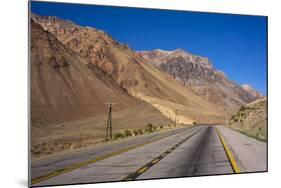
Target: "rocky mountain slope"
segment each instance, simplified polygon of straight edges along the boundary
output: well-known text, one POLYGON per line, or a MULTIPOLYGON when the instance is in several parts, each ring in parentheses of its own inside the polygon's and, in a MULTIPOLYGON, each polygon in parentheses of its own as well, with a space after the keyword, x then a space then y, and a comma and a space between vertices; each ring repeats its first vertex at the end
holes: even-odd
POLYGON ((114 132, 125 129, 132 128, 140 128, 144 127, 149 123, 156 125, 165 125, 173 122, 164 116, 155 108, 146 102, 138 99, 132 96, 111 77, 105 72, 72 50, 68 48, 59 41, 52 34, 45 30, 38 24, 31 20, 31 40, 30 45, 31 49, 30 53, 31 57, 30 67, 31 73, 31 135, 32 151, 33 157, 42 156, 62 151, 86 146, 98 142, 104 138, 105 134, 105 126, 108 110, 106 103, 111 102, 117 103, 113 108, 113 114, 114 132))
POLYGON ((263 98, 246 105, 246 106, 241 107, 239 111, 234 115, 231 118, 228 123, 228 126, 239 131, 251 136, 252 136, 261 140, 267 140, 267 99, 263 98))
MULTIPOLYGON (((69 121, 98 115, 106 108, 105 103, 111 101, 115 102, 119 104, 116 108, 124 109, 130 107, 130 105, 136 105, 139 101, 130 95, 123 89, 112 79, 94 65, 89 63, 74 52, 70 50, 63 45, 54 37, 49 33, 45 31, 37 24, 32 21, 31 54, 31 102, 33 106, 32 110, 38 109, 41 115, 45 117, 51 123, 58 123, 62 121, 69 121)), ((34 126, 38 126, 35 122, 34 126)))
POLYGON ((206 123, 217 123, 222 121, 223 117, 222 111, 220 111, 213 105, 207 102, 177 81, 171 76, 163 72, 154 66, 147 62, 140 56, 133 51, 128 46, 115 41, 114 39, 104 32, 90 27, 81 27, 71 22, 62 20, 56 17, 44 17, 32 15, 32 19, 43 27, 47 31, 57 38, 63 45, 69 48, 80 56, 99 68, 107 75, 116 81, 119 85, 122 88, 131 95, 149 103, 159 110, 164 115, 170 119, 174 119, 176 112, 178 118, 181 123, 191 123, 194 121, 199 121, 206 123))
POLYGON ((177 49, 172 51, 166 51, 158 49, 153 51, 142 51, 137 53, 144 58, 148 62, 154 65, 170 75, 200 96, 224 110, 226 108, 227 113, 231 114, 237 111, 241 106, 253 101, 261 97, 261 94, 256 91, 249 86, 241 86, 228 79, 226 75, 221 71, 215 69, 209 59, 207 58, 191 54, 181 49, 177 49))

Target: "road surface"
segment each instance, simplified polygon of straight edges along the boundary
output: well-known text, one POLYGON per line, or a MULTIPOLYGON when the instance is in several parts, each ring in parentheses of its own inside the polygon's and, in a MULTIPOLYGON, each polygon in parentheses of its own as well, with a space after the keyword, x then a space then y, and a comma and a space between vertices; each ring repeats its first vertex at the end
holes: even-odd
POLYGON ((105 145, 95 147, 85 150, 56 156, 48 159, 44 159, 32 162, 31 170, 32 180, 32 186, 59 185, 64 184, 87 183, 115 181, 120 181, 139 180, 161 178, 182 177, 221 174, 227 174, 258 171, 262 172, 267 171, 267 147, 265 142, 261 142, 232 130, 222 126, 213 126, 201 125, 199 126, 188 127, 167 131, 159 132, 144 136, 136 137, 105 145))

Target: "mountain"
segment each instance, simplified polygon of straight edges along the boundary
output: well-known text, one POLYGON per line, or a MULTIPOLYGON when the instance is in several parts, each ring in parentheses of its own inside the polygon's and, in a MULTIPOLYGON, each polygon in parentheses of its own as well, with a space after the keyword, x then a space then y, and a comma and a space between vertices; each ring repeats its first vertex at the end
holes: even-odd
POLYGON ((100 109, 105 109, 105 103, 113 101, 119 104, 116 108, 124 109, 137 104, 139 101, 130 95, 123 89, 112 79, 94 65, 89 63, 74 52, 64 46, 54 37, 49 33, 43 30, 39 25, 32 22, 31 27, 31 92, 31 102, 34 107, 33 109, 39 108, 38 109, 43 116, 51 122, 56 123, 63 121, 69 121, 88 117, 101 114, 100 109), (95 106, 94 109, 91 105, 95 106))
POLYGON ((31 79, 31 133, 32 153, 33 157, 43 156, 69 149, 73 149, 86 146, 101 141, 105 135, 105 129, 108 112, 107 102, 114 102, 113 111, 113 126, 114 133, 120 130, 131 128, 143 128, 149 123, 156 125, 166 125, 173 122, 164 116, 155 108, 148 103, 137 98, 131 95, 123 88, 110 76, 105 72, 63 44, 49 32, 45 30, 31 19, 30 63, 31 79))
POLYGON ((91 27, 85 27, 79 26, 69 21, 66 21, 53 16, 45 17, 32 15, 32 19, 43 27, 47 31, 57 38, 63 45, 69 48, 92 65, 94 65, 104 72, 109 77, 118 83, 120 87, 126 91, 131 95, 149 103, 160 111, 164 115, 174 121, 175 114, 181 123, 203 122, 204 123, 215 123, 222 122, 224 116, 222 111, 218 110, 215 106, 200 97, 182 84, 176 81, 173 77, 147 62, 138 54, 131 49, 126 45, 115 40, 106 33, 91 27))
POLYGON ((189 53, 181 49, 177 49, 172 51, 168 51, 158 49, 151 51, 141 51, 137 53, 148 62, 159 68, 161 70, 167 73, 190 89, 197 94, 202 97, 209 102, 214 104, 221 109, 226 110, 229 115, 237 111, 241 106, 253 101, 261 97, 261 94, 247 87, 242 87, 234 82, 228 79, 226 75, 222 71, 216 70, 209 59, 205 57, 203 57, 189 53))
POLYGON ((248 84, 244 84, 240 86, 245 90, 251 95, 252 95, 252 97, 257 99, 262 98, 263 98, 262 94, 256 90, 251 86, 248 84))
POLYGON ((248 135, 252 136, 261 140, 267 140, 267 100, 268 99, 262 98, 253 102, 241 107, 239 111, 234 115, 232 116, 230 121, 228 122, 228 126, 234 129, 244 133, 248 135))

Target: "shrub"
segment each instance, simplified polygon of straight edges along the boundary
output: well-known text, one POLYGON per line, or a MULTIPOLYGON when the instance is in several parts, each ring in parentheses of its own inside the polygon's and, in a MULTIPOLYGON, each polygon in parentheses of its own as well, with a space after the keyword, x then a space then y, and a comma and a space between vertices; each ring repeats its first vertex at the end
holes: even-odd
POLYGON ((152 129, 153 125, 150 123, 148 123, 146 127, 150 129, 152 129))
POLYGON ((138 130, 133 130, 133 133, 135 136, 139 134, 138 130))
POLYGON ((198 124, 194 121, 193 124, 194 125, 198 124))
POLYGON ((240 110, 238 111, 245 111, 246 109, 246 107, 245 106, 241 106, 240 110))
POLYGON ((240 113, 240 110, 237 114, 238 117, 242 117, 246 116, 246 113, 241 111, 240 113))
POLYGON ((124 138, 124 135, 121 133, 118 133, 114 134, 114 135, 113 139, 116 140, 117 139, 124 138))
POLYGON ((151 133, 152 131, 153 133, 153 129, 154 129, 152 124, 150 123, 148 123, 145 128, 145 132, 151 133))
POLYGON ((132 135, 132 133, 130 132, 131 131, 126 129, 124 133, 125 133, 125 137, 133 136, 132 135))
POLYGON ((138 131, 139 135, 142 135, 143 133, 142 129, 139 129, 138 131))

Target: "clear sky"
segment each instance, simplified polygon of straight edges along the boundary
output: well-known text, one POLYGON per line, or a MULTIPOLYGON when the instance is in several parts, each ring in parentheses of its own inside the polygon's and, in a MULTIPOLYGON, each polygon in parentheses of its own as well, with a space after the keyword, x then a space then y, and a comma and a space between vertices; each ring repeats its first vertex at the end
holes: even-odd
POLYGON ((225 72, 228 78, 240 84, 248 83, 266 96, 266 72, 267 26, 267 18, 260 16, 249 16, 222 14, 215 14, 195 12, 158 10, 154 9, 145 9, 118 7, 100 6, 77 4, 54 3, 40 2, 32 2, 31 9, 33 13, 44 16, 57 16, 63 19, 67 19, 83 26, 91 26, 105 31, 118 41, 127 44, 135 50, 151 50, 155 49, 172 50, 180 48, 197 55, 208 57, 212 62, 216 68, 225 72))

